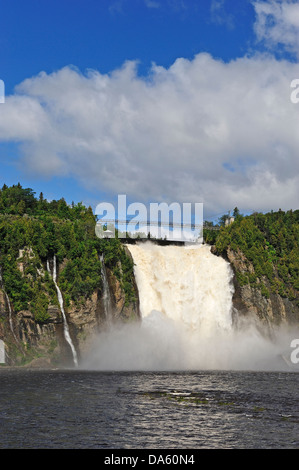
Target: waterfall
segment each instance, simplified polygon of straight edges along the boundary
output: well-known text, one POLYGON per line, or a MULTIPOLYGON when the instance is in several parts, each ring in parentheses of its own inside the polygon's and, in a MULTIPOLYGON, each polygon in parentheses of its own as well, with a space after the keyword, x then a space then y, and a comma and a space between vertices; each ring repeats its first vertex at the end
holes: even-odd
POLYGON ((141 322, 125 324, 115 324, 109 330, 100 333, 91 349, 82 362, 83 367, 102 370, 228 370, 246 370, 275 369, 279 363, 277 358, 287 343, 281 336, 281 344, 275 344, 256 327, 256 320, 252 317, 245 319, 236 327, 232 320, 233 306, 233 274, 230 264, 221 257, 213 255, 207 245, 176 246, 172 245, 160 246, 150 242, 127 245, 134 260, 135 277, 139 293, 141 322))
MULTIPOLYGON (((75 366, 78 366, 78 362, 77 355, 76 351, 70 336, 67 320, 64 309, 64 306, 62 294, 59 287, 57 283, 57 266, 56 257, 54 254, 53 263, 53 274, 52 278, 56 288, 59 303, 61 312, 62 313, 64 328, 64 334, 65 338, 71 349, 75 366)), ((51 274, 49 262, 47 259, 47 269, 50 274, 51 274)))
POLYGON ((10 300, 7 293, 4 288, 3 283, 2 274, 0 269, 0 283, 6 299, 9 311, 9 323, 11 331, 16 341, 18 341, 18 340, 15 334, 13 326, 12 314, 12 310, 10 300))
POLYGON ((14 332, 12 317, 12 310, 10 301, 7 293, 4 291, 5 296, 7 301, 9 312, 9 320, 10 328, 14 337, 16 341, 18 341, 14 332))
POLYGON ((140 296, 140 308, 143 320, 156 311, 162 313, 164 317, 180 325, 184 330, 196 332, 206 338, 218 332, 228 332, 232 330, 232 298, 233 290, 231 281, 232 277, 232 272, 228 263, 221 258, 216 257, 210 253, 210 247, 203 245, 192 245, 184 247, 171 245, 165 246, 160 246, 153 244, 138 244, 128 246, 135 263, 135 274, 140 296))
POLYGON ((103 286, 103 299, 105 318, 108 324, 111 318, 112 310, 110 292, 107 276, 106 270, 104 262, 104 256, 103 253, 100 257, 101 265, 101 271, 103 286))

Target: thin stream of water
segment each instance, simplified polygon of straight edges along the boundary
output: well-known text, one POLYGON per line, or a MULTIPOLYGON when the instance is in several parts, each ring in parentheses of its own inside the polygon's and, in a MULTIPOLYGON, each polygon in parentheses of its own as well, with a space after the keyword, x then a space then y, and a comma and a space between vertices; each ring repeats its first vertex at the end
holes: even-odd
MULTIPOLYGON (((69 328, 67 320, 64 309, 64 305, 63 298, 61 291, 57 283, 57 266, 56 257, 54 254, 53 263, 53 274, 52 278, 56 288, 59 304, 63 319, 64 329, 64 334, 65 338, 71 349, 72 353, 73 359, 75 366, 78 366, 78 359, 76 350, 73 343, 69 332, 69 328)), ((47 268, 50 274, 50 269, 49 262, 47 262, 47 268)))

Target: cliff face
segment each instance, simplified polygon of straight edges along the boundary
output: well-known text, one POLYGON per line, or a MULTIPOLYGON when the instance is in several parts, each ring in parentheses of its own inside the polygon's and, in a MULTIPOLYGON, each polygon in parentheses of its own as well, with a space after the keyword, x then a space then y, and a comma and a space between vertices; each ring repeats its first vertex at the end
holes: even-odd
MULTIPOLYGON (((28 364, 32 367, 48 367, 71 366, 73 362, 71 350, 65 339, 62 313, 59 305, 52 300, 47 307, 47 320, 43 322, 37 320, 33 312, 29 310, 21 310, 16 313, 2 285, 0 289, 0 338, 5 342, 6 354, 6 364, 11 365, 24 365, 28 364)), ((134 295, 126 295, 125 286, 122 280, 122 264, 120 260, 114 265, 106 268, 106 275, 111 305, 109 314, 107 318, 107 308, 105 304, 103 280, 88 298, 81 298, 76 301, 68 300, 64 305, 71 338, 79 357, 84 354, 92 343, 96 335, 107 327, 107 323, 136 321, 140 319, 138 290, 135 280, 131 279, 134 295)), ((225 252, 220 254, 230 263, 234 273, 233 281, 234 285, 233 305, 237 314, 234 319, 255 318, 271 332, 273 326, 284 324, 299 324, 299 308, 297 300, 292 300, 273 291, 273 285, 266 276, 258 277, 254 267, 241 250, 228 247, 225 252), (255 278, 255 283, 244 282, 245 279, 255 278)), ((65 259, 58 267, 58 285, 60 276, 67 263, 65 259)), ((23 277, 27 275, 23 263, 19 261, 18 268, 23 277)), ((39 275, 43 277, 47 271, 46 262, 45 265, 39 268, 39 275)), ((216 255, 220 256, 215 246, 210 249, 216 255)), ((130 252, 125 248, 126 256, 130 258, 130 252)), ((34 261, 34 252, 29 258, 34 261)), ((27 269, 29 262, 27 258, 27 269)))
POLYGON ((41 362, 45 365, 55 364, 59 359, 59 354, 58 343, 62 340, 58 341, 59 327, 62 321, 58 307, 50 307, 51 319, 45 324, 39 324, 34 320, 33 315, 30 311, 21 311, 15 314, 12 307, 8 305, 8 302, 3 290, 0 290, 0 338, 5 342, 5 349, 6 363, 9 365, 20 365, 27 361, 28 362, 34 359, 41 362), (9 321, 9 308, 12 308, 11 321, 9 321), (42 361, 37 358, 44 358, 42 361))
MULTIPOLYGON (((270 282, 266 276, 257 278, 254 285, 248 283, 244 284, 239 281, 239 277, 244 278, 244 275, 254 275, 255 271, 252 264, 244 255, 240 250, 235 251, 228 247, 224 256, 230 263, 234 273, 233 283, 235 291, 233 297, 233 304, 239 315, 256 318, 271 330, 272 326, 280 325, 284 323, 291 325, 299 323, 299 308, 295 300, 292 301, 276 292, 272 292, 270 282)), ((215 254, 215 247, 211 249, 215 254)))
POLYGON ((218 231, 210 231, 206 230, 205 241, 211 245, 213 253, 224 258, 229 261, 234 272, 234 282, 235 288, 234 305, 240 316, 245 315, 259 319, 260 323, 268 325, 270 329, 277 325, 286 324, 291 327, 295 324, 299 325, 299 210, 270 212, 266 214, 256 212, 248 216, 240 215, 236 209, 236 216, 235 221, 227 226, 220 226, 218 231))
MULTIPOLYGON (((47 322, 39 322, 35 320, 34 315, 31 311, 25 310, 15 313, 12 304, 8 305, 8 299, 2 286, 0 290, 0 338, 5 342, 6 364, 11 365, 30 365, 30 367, 48 367, 69 366, 73 364, 71 349, 64 338, 63 320, 60 308, 56 305, 49 304, 47 312, 47 322)), ((109 320, 106 316, 103 295, 103 286, 99 285, 89 298, 76 302, 72 301, 64 308, 71 338, 79 358, 87 350, 95 335, 105 328, 107 321, 116 322, 137 321, 139 317, 139 306, 137 286, 134 284, 135 294, 135 300, 128 302, 121 283, 110 269, 106 268, 112 308, 109 320)), ((23 272, 23 266, 19 265, 20 271, 23 272)), ((59 281, 59 268, 58 270, 58 283, 59 281)))
POLYGON ((73 301, 70 306, 66 309, 69 325, 73 338, 74 343, 80 355, 85 353, 88 349, 93 340, 94 336, 106 328, 107 324, 112 323, 134 321, 138 321, 140 317, 137 285, 134 285, 136 300, 128 302, 123 288, 121 283, 110 269, 106 267, 106 271, 111 305, 111 309, 107 316, 105 309, 105 304, 102 288, 95 291, 92 296, 81 304, 75 304, 73 301))

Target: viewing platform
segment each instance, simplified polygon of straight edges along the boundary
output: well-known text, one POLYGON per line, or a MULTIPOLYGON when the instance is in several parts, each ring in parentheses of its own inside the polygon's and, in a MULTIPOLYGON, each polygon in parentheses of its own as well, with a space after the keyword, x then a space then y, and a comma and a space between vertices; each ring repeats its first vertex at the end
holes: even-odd
POLYGON ((133 244, 140 242, 152 241, 160 245, 173 244, 181 245, 185 243, 203 243, 203 230, 219 230, 221 226, 192 224, 157 221, 139 221, 134 223, 134 220, 112 219, 106 219, 97 221, 96 230, 97 237, 107 239, 116 237, 126 240, 126 243, 133 244))

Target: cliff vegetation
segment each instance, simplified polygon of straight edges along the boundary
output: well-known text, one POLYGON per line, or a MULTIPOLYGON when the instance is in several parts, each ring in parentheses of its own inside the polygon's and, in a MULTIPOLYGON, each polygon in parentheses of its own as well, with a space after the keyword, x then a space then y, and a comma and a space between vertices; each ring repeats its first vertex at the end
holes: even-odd
MULTIPOLYGON (((78 312, 89 302, 99 303, 102 296, 103 287, 100 255, 104 254, 105 266, 108 271, 112 289, 114 285, 122 301, 121 310, 137 302, 136 287, 134 281, 133 262, 118 238, 109 240, 98 238, 95 234, 95 226, 96 220, 91 207, 86 207, 81 203, 68 205, 64 199, 48 201, 44 198, 42 192, 37 199, 33 190, 18 184, 10 187, 4 185, 0 191, 0 263, 2 302, 0 301, 0 340, 4 335, 4 324, 7 319, 7 311, 12 308, 12 319, 17 331, 18 325, 24 326, 24 319, 29 317, 34 333, 31 338, 25 338, 27 347, 43 328, 51 323, 61 322, 57 293, 52 277, 47 268, 47 262, 53 266, 53 259, 55 254, 59 272, 57 281, 64 298, 64 302, 67 313, 78 312), (6 305, 9 298, 10 306, 6 305)), ((73 317, 74 328, 78 330, 75 313, 73 317)), ((19 331, 17 336, 22 337, 24 332, 19 331)), ((95 310, 101 310, 94 305, 95 310)))
POLYGON ((223 219, 219 222, 220 231, 205 229, 205 241, 213 246, 213 250, 216 254, 224 256, 231 262, 235 273, 235 280, 236 288, 242 293, 249 292, 261 295, 263 299, 269 300, 268 304, 276 299, 280 305, 284 305, 285 314, 289 312, 289 318, 299 320, 299 210, 281 211, 264 213, 256 213, 246 216, 241 215, 236 207, 234 213, 234 222, 226 226, 223 219))
MULTIPOLYGON (((61 291, 72 337, 79 353, 84 349, 92 333, 105 327, 105 312, 103 267, 106 271, 111 297, 113 314, 116 320, 127 321, 139 319, 138 292, 134 277, 133 260, 120 238, 102 239, 95 235, 96 219, 91 208, 80 203, 68 205, 64 199, 48 201, 40 194, 38 198, 32 189, 17 184, 10 187, 4 185, 0 191, 0 338, 5 341, 9 364, 22 364, 40 356, 50 358, 51 364, 59 363, 67 353, 62 331, 62 318, 55 285, 52 278, 54 255, 57 261, 58 273, 57 282, 61 291)), ((255 213, 244 217, 236 207, 233 212, 234 222, 226 226, 227 215, 219 219, 218 230, 213 230, 213 224, 205 224, 204 241, 211 245, 213 253, 228 259, 234 272, 234 307, 239 313, 254 315, 268 324, 279 324, 282 320, 299 323, 299 210, 255 213)))

